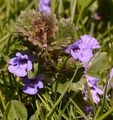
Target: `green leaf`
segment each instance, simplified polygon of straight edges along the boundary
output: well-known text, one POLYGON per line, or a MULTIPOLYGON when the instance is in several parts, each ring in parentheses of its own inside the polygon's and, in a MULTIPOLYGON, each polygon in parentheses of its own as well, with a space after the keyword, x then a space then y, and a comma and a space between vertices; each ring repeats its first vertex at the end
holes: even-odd
POLYGON ((37 120, 36 114, 33 114, 30 118, 29 120, 37 120))
POLYGON ((38 63, 34 63, 33 68, 32 70, 28 72, 28 78, 31 79, 35 77, 38 71, 38 63))
POLYGON ((38 117, 40 113, 40 111, 38 109, 35 113, 35 114, 32 115, 29 120, 39 120, 38 117))
MULTIPOLYGON (((82 77, 84 73, 84 68, 82 67, 81 66, 78 70, 76 75, 74 79, 69 88, 68 93, 71 89, 72 90, 76 92, 80 90, 83 90, 83 85, 85 81, 84 80, 82 77)), ((58 91, 61 95, 64 89, 68 84, 69 82, 67 78, 67 81, 63 82, 62 83, 60 79, 57 83, 57 93, 58 91)), ((53 88, 52 88, 54 92, 55 90, 56 84, 53 84, 53 88)), ((62 81, 64 81, 63 79, 62 81)))
POLYGON ((85 81, 83 78, 81 80, 75 83, 73 83, 71 84, 69 89, 75 91, 76 92, 80 90, 83 90, 83 86, 85 81))
POLYGON ((11 100, 13 101, 8 102, 6 110, 6 116, 8 120, 27 120, 27 111, 24 105, 20 102, 16 100, 11 100))
POLYGON ((89 65, 89 70, 88 68, 87 74, 92 76, 96 77, 101 73, 107 68, 107 53, 105 52, 101 52, 103 53, 97 53, 90 62, 89 65))
MULTIPOLYGON (((57 93, 58 91, 61 95, 64 89, 68 84, 69 82, 62 83, 58 82, 57 89, 57 93)), ((54 92, 55 90, 55 84, 53 84, 53 88, 52 88, 54 92)))
POLYGON ((3 118, 3 114, 0 108, 0 120, 3 118))

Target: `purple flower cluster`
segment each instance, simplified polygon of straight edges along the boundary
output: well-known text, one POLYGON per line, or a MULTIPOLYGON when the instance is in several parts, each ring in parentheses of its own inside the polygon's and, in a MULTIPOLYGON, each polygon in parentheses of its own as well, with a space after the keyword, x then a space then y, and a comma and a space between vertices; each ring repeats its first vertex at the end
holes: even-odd
POLYGON ((28 94, 33 95, 37 93, 39 88, 43 88, 42 78, 43 80, 44 76, 42 75, 36 76, 35 78, 31 79, 27 78, 27 71, 33 70, 32 69, 32 64, 31 59, 30 61, 28 55, 24 54, 26 55, 23 55, 19 52, 17 52, 16 55, 16 57, 15 57, 11 59, 10 58, 9 64, 10 64, 8 68, 9 72, 10 72, 18 76, 18 77, 22 77, 22 81, 24 85, 23 90, 23 92, 28 94))
MULTIPOLYGON (((98 88, 97 85, 98 79, 91 76, 89 76, 86 74, 87 70, 90 67, 87 65, 89 61, 90 61, 93 56, 93 51, 91 50, 96 49, 97 49, 101 47, 95 38, 89 35, 84 35, 79 37, 81 38, 74 43, 68 46, 66 50, 65 51, 66 53, 71 54, 72 57, 76 60, 78 60, 82 62, 85 66, 85 72, 84 71, 86 79, 89 85, 92 96, 92 98, 94 102, 95 104, 96 102, 96 104, 100 102, 99 94, 100 95, 104 94, 103 93, 103 91, 98 88)), ((84 86, 84 91, 83 91, 85 95, 84 98, 84 100, 88 100, 88 92, 85 84, 84 86)))
POLYGON ((50 1, 52 0, 40 0, 39 5, 39 11, 42 12, 50 13, 51 12, 50 5, 50 1))
POLYGON ((71 54, 72 57, 76 60, 78 60, 85 64, 88 63, 93 56, 93 54, 92 50, 95 49, 100 48, 100 46, 96 39, 93 37, 89 35, 85 35, 81 36, 79 40, 78 40, 74 43, 68 46, 66 50, 65 51, 66 53, 71 54))

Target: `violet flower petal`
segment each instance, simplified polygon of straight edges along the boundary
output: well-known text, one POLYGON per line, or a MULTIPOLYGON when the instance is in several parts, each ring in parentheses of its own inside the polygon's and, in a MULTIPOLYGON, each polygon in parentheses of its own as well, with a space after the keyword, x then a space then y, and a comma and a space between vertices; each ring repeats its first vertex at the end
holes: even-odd
POLYGON ((94 103, 98 104, 100 101, 100 99, 96 91, 95 90, 91 90, 91 92, 94 103))
POLYGON ((35 86, 31 87, 33 86, 24 86, 22 89, 24 93, 32 95, 35 95, 38 91, 37 87, 35 86))
POLYGON ((49 5, 49 4, 51 0, 42 0, 44 4, 49 5))
POLYGON ((110 79, 112 79, 113 75, 113 67, 110 72, 110 79))
POLYGON ((80 37, 83 42, 83 43, 87 44, 88 47, 92 49, 97 49, 101 47, 95 38, 89 35, 82 35, 84 36, 80 36, 80 37))
POLYGON ((43 84, 40 80, 37 85, 39 89, 40 88, 43 88, 43 84))
POLYGON ((89 82, 93 84, 93 85, 97 83, 98 81, 98 79, 94 77, 87 75, 85 75, 85 76, 88 81, 89 82))
POLYGON ((73 52, 75 51, 71 50, 71 55, 74 57, 72 58, 78 59, 82 62, 85 63, 89 62, 93 55, 92 51, 89 49, 85 50, 80 50, 73 52))
POLYGON ((50 13, 51 11, 50 7, 49 7, 45 5, 40 5, 39 8, 40 13, 41 12, 45 11, 46 13, 50 13))
POLYGON ((15 74, 20 77, 23 77, 27 75, 27 72, 24 70, 19 68, 18 70, 18 66, 14 66, 10 65, 8 68, 8 69, 11 73, 15 74))
POLYGON ((21 57, 22 54, 19 52, 17 52, 16 55, 17 57, 21 57))
POLYGON ((70 54, 71 52, 71 50, 75 49, 79 49, 79 46, 75 43, 72 44, 67 46, 66 50, 65 48, 65 53, 66 53, 70 54))
POLYGON ((91 112, 93 108, 91 107, 93 106, 87 106, 85 107, 88 112, 91 112))
POLYGON ((15 57, 11 59, 10 58, 9 62, 11 65, 15 65, 19 63, 18 62, 17 57, 15 57))
POLYGON ((98 94, 102 95, 103 93, 104 95, 104 91, 99 89, 98 87, 94 86, 94 87, 98 94))
POLYGON ((27 71, 30 71, 32 68, 32 63, 29 59, 26 67, 27 69, 27 71))

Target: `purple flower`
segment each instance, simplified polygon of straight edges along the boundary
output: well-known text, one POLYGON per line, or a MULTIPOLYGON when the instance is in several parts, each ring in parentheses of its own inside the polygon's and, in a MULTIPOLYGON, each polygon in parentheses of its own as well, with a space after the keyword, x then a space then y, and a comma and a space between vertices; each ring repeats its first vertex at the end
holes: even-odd
POLYGON ((93 56, 92 49, 96 49, 101 47, 100 46, 96 39, 88 35, 84 35, 79 38, 81 39, 72 44, 68 46, 65 50, 66 53, 71 54, 74 59, 79 60, 84 63, 88 63, 93 56))
POLYGON ((51 12, 50 5, 50 0, 40 0, 39 5, 39 11, 41 12, 45 11, 46 13, 50 13, 51 12))
MULTIPOLYGON (((92 98, 95 104, 98 104, 100 101, 100 96, 98 95, 102 95, 104 91, 99 89, 97 86, 98 79, 90 76, 86 75, 86 78, 90 88, 90 93, 91 91, 92 98)), ((84 100, 88 100, 88 94, 87 89, 85 84, 84 86, 84 94, 85 92, 84 100)))
POLYGON ((97 13, 96 13, 91 17, 96 20, 97 20, 97 21, 102 19, 102 17, 97 13))
POLYGON ((36 76, 36 77, 32 79, 26 78, 28 77, 23 78, 22 81, 24 85, 22 89, 24 93, 31 95, 35 95, 38 91, 38 89, 43 88, 43 85, 42 80, 44 79, 44 75, 40 75, 36 76))
POLYGON ((79 60, 84 63, 90 62, 88 61, 92 58, 93 54, 91 49, 86 46, 88 45, 84 44, 81 40, 76 41, 74 44, 68 46, 66 50, 65 51, 66 53, 71 54, 74 59, 77 60, 79 60))
MULTIPOLYGON (((90 88, 90 93, 91 91, 92 98, 94 102, 94 103, 98 104, 100 101, 100 94, 101 96, 104 92, 104 90, 100 90, 97 86, 97 81, 98 83, 99 79, 88 75, 86 74, 89 67, 87 64, 85 67, 85 71, 84 74, 85 72, 85 77, 87 81, 90 88)), ((85 95, 84 98, 84 100, 88 100, 88 92, 85 84, 84 86, 84 91, 83 91, 85 95)))
POLYGON ((25 77, 27 75, 27 71, 30 71, 32 68, 32 63, 29 59, 27 55, 23 55, 19 52, 17 52, 16 55, 16 57, 15 57, 11 59, 10 58, 9 64, 10 64, 8 68, 9 72, 10 72, 17 75, 17 76, 21 77, 25 77))
POLYGON ((85 107, 87 111, 87 112, 91 112, 93 108, 91 107, 93 106, 87 106, 85 107))
POLYGON ((85 75, 87 76, 85 76, 90 87, 93 87, 95 84, 96 86, 96 84, 98 81, 98 79, 91 76, 85 75))

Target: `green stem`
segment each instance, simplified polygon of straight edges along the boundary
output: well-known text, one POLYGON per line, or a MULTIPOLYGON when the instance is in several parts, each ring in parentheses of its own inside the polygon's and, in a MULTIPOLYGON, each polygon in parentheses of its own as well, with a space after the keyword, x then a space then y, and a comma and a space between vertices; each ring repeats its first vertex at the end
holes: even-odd
POLYGON ((2 94, 1 89, 0 91, 0 97, 2 106, 4 111, 6 110, 5 104, 2 94))
POLYGON ((9 33, 7 33, 4 37, 0 39, 0 44, 2 44, 7 38, 8 40, 8 36, 9 38, 11 34, 9 33))
POLYGON ((102 115, 98 120, 103 120, 109 115, 113 112, 113 108, 112 107, 109 111, 104 114, 103 113, 103 117, 102 115))
POLYGON ((73 24, 75 12, 76 8, 76 1, 78 0, 71 0, 71 21, 73 24))
POLYGON ((78 111, 78 113, 84 117, 86 119, 84 120, 88 120, 88 119, 84 113, 79 107, 72 99, 73 98, 68 99, 70 100, 78 111))
POLYGON ((51 12, 54 13, 55 11, 56 4, 56 0, 51 0, 51 12))
POLYGON ((100 105, 99 107, 96 113, 95 112, 94 120, 97 120, 97 118, 101 110, 101 109, 100 105))
POLYGON ((113 25, 111 28, 103 33, 102 36, 100 36, 96 39, 100 40, 104 38, 108 33, 109 35, 109 31, 110 33, 113 29, 113 25))
MULTIPOLYGON (((59 82, 57 78, 56 77, 55 89, 55 93, 54 102, 56 102, 57 96, 57 92, 58 82, 59 82)), ((56 76, 57 76, 57 75, 56 74, 56 76)))
MULTIPOLYGON (((59 112, 58 116, 58 120, 62 119, 61 118, 61 115, 62 117, 64 112, 68 107, 68 105, 72 102, 69 100, 64 107, 63 110, 59 112)), ((73 98, 75 97, 75 94, 74 94, 70 97, 73 98)))

